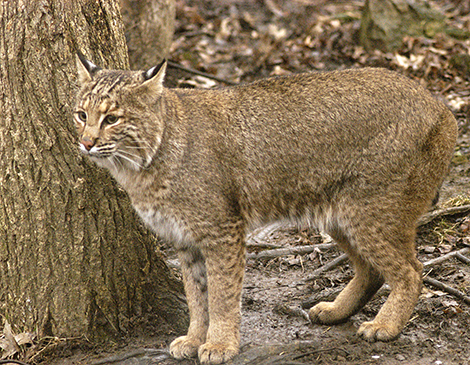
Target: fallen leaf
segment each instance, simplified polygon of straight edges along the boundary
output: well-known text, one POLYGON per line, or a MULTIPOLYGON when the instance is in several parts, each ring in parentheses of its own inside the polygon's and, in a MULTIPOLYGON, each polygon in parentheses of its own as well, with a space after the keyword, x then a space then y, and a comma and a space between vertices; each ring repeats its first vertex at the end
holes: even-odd
MULTIPOLYGON (((452 245, 442 244, 438 247, 439 252, 444 254, 449 252, 452 251, 452 245)), ((447 235, 446 237, 446 241, 451 242, 454 237, 447 235)))
POLYGON ((10 323, 6 320, 5 323, 3 333, 4 338, 0 340, 0 346, 3 350, 4 352, 1 358, 1 359, 5 359, 8 358, 21 351, 21 350, 13 334, 10 323))
POLYGON ((453 300, 442 300, 442 305, 444 305, 446 307, 459 307, 459 303, 457 301, 453 300))
POLYGON ((24 332, 14 336, 17 343, 19 346, 28 345, 32 345, 34 344, 35 334, 26 332, 24 332))

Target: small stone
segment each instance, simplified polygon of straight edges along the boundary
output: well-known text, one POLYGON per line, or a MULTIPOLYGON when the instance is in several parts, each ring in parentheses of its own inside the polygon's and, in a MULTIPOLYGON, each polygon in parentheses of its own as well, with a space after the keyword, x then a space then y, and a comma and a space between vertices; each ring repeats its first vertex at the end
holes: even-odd
POLYGON ((406 359, 405 356, 402 355, 402 354, 398 354, 395 356, 396 360, 400 361, 404 361, 406 359))
POLYGON ((424 248, 424 252, 427 254, 430 254, 435 252, 436 248, 433 246, 427 246, 424 248))

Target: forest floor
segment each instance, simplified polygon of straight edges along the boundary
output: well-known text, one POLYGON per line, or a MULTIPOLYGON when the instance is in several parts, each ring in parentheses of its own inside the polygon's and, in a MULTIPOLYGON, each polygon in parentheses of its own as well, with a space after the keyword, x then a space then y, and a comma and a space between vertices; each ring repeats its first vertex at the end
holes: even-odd
MULTIPOLYGON (((242 353, 233 363, 257 365, 280 364, 470 364, 470 265, 457 255, 445 256, 470 247, 470 210, 464 207, 459 213, 439 215, 419 228, 417 243, 418 258, 425 264, 424 275, 459 291, 458 296, 427 282, 412 317, 400 336, 395 341, 370 343, 358 338, 355 333, 362 322, 373 318, 388 296, 388 290, 385 286, 366 307, 344 324, 333 326, 312 325, 303 316, 302 310, 325 298, 331 300, 354 275, 347 260, 330 270, 318 273, 310 280, 314 272, 342 254, 334 245, 324 246, 328 238, 315 231, 299 231, 286 226, 261 230, 251 237, 245 283, 243 292, 241 333, 242 353), (322 244, 309 253, 290 252, 276 257, 260 258, 255 255, 265 249, 294 248, 322 244), (444 256, 451 258, 437 262, 431 261, 444 256)), ((443 187, 437 210, 470 204, 470 166, 470 41, 437 34, 433 39, 409 37, 397 52, 367 51, 357 45, 356 34, 359 28, 362 1, 343 1, 299 0, 287 2, 262 0, 218 1, 178 1, 177 24, 174 44, 169 58, 177 64, 215 76, 228 82, 215 81, 212 77, 198 76, 170 67, 168 73, 168 85, 185 87, 215 87, 231 83, 248 82, 262 77, 308 71, 370 66, 393 69, 417 80, 451 108, 458 120, 460 133, 450 173, 443 187)), ((174 361, 165 350, 176 334, 160 337, 144 337, 124 346, 117 346, 111 351, 83 352, 65 351, 60 359, 47 358, 47 363, 59 365, 82 364, 146 365, 151 364, 181 365, 198 364, 197 360, 174 361)), ((433 3, 446 13, 448 24, 458 28, 470 28, 469 6, 467 1, 442 0, 433 3)))

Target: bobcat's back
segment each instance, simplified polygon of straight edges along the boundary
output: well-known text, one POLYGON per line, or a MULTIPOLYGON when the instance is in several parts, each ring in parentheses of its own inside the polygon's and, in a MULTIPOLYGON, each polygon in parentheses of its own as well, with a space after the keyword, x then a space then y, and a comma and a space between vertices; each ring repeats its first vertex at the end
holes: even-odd
POLYGON ((181 99, 182 113, 192 147, 186 156, 191 171, 204 171, 204 180, 212 179, 214 186, 225 184, 224 189, 234 195, 249 220, 256 222, 276 219, 288 216, 298 219, 313 214, 316 209, 327 210, 338 204, 353 204, 356 199, 369 199, 394 186, 401 190, 415 181, 414 176, 423 172, 424 165, 437 176, 419 189, 430 190, 415 196, 416 201, 428 200, 428 194, 433 195, 440 184, 455 143, 456 123, 450 111, 416 83, 395 73, 381 69, 363 69, 337 72, 304 74, 259 81, 249 85, 213 91, 187 92, 172 91, 181 99), (439 138, 432 137, 440 130, 439 138))

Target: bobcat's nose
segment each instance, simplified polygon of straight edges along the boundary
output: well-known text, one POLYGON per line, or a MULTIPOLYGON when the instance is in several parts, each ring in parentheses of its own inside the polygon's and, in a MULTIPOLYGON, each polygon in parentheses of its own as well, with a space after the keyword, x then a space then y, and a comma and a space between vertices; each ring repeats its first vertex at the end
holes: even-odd
POLYGON ((93 137, 83 136, 81 140, 81 145, 88 151, 90 151, 93 146, 95 145, 96 139, 92 138, 93 137))

